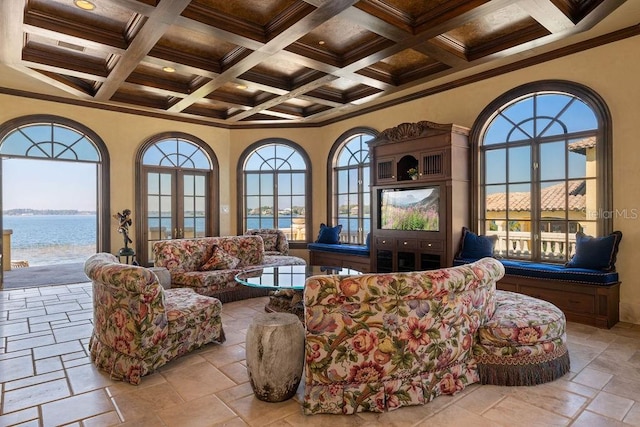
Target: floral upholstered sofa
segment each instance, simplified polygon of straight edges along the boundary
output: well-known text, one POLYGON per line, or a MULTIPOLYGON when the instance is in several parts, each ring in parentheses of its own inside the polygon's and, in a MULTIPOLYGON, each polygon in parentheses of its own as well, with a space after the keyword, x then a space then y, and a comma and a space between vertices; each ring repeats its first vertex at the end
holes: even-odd
POLYGON ((225 338, 220 315, 222 305, 219 300, 197 294, 190 289, 163 289, 154 273, 146 268, 119 263, 114 254, 98 253, 90 257, 85 263, 84 272, 92 280, 93 296, 94 329, 89 344, 91 360, 101 369, 109 373, 112 379, 126 381, 132 384, 138 384, 141 378, 173 359, 211 342, 224 342, 225 338))
POLYGON ((485 258, 476 262, 456 267, 420 272, 368 274, 357 276, 313 276, 307 279, 304 292, 306 334, 305 387, 303 406, 305 414, 327 413, 348 414, 364 411, 380 412, 410 405, 424 404, 443 394, 454 394, 472 383, 511 385, 531 385, 553 380, 569 371, 568 355, 565 344, 565 319, 560 310, 551 304, 534 298, 516 300, 511 292, 496 291, 496 282, 504 275, 504 266, 494 258, 485 258))
POLYGON ((238 284, 235 280, 235 276, 243 269, 248 267, 266 265, 306 265, 305 259, 289 255, 266 255, 263 238, 258 235, 239 236, 206 237, 200 238, 167 240, 155 242, 153 247, 154 259, 154 267, 166 267, 170 273, 172 287, 189 287, 199 294, 216 297, 223 302, 227 302, 251 297, 267 295, 267 290, 252 288, 238 284))

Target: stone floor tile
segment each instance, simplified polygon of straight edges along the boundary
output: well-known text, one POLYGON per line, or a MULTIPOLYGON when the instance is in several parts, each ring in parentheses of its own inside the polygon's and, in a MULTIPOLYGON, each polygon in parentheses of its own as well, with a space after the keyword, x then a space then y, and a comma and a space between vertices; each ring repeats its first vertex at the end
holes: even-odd
POLYGON ((80 342, 76 340, 62 343, 54 344, 36 348, 33 349, 34 358, 39 359, 46 358, 58 355, 63 355, 80 351, 84 351, 82 346, 80 342))
POLYGON ((176 391, 164 383, 156 386, 138 389, 135 385, 126 392, 113 397, 112 400, 116 406, 116 410, 120 413, 126 423, 127 422, 143 418, 147 415, 171 408, 175 408, 185 402, 176 391))
POLYGON ((245 359, 245 348, 238 344, 236 345, 226 345, 212 346, 202 353, 202 357, 210 363, 217 367, 227 365, 231 363, 238 362, 245 359))
POLYGON ((67 378, 74 394, 78 394, 107 387, 113 383, 108 374, 99 370, 94 364, 85 364, 83 365, 66 369, 67 378))
POLYGON ((627 414, 623 420, 625 423, 636 426, 640 426, 640 402, 635 402, 631 409, 627 414))
POLYGON ((0 426, 9 426, 16 425, 35 420, 38 424, 39 414, 37 407, 32 407, 27 409, 17 411, 7 414, 0 411, 0 426))
POLYGON ((91 417, 114 410, 111 400, 107 396, 103 389, 72 396, 42 405, 42 421, 45 426, 57 426, 91 417))
POLYGON ((8 337, 16 335, 20 335, 25 334, 29 332, 29 326, 26 319, 21 321, 9 322, 4 322, 0 323, 0 337, 8 337))
POLYGON ((70 396, 70 392, 66 379, 59 379, 10 391, 5 392, 2 404, 2 412, 7 413, 31 407, 70 396))
POLYGON ((236 362, 217 368, 237 384, 241 384, 250 380, 248 375, 246 366, 239 362, 236 362))
POLYGON ((48 331, 42 331, 33 333, 27 334, 26 333, 25 337, 29 336, 30 338, 17 339, 22 336, 14 337, 7 341, 7 351, 16 351, 26 349, 31 349, 37 347, 45 346, 56 343, 52 334, 48 331))
POLYGON ((458 401, 457 405, 462 408, 476 414, 481 414, 490 409, 506 397, 505 393, 496 388, 492 389, 488 389, 481 392, 476 392, 470 393, 458 401))
POLYGON ((483 414, 483 417, 494 422, 507 425, 545 426, 560 426, 569 425, 571 419, 551 412, 526 402, 521 401, 509 396, 483 414))
POLYGON ((48 382, 54 380, 61 379, 65 378, 65 372, 61 371, 54 371, 40 375, 36 375, 18 379, 4 383, 4 390, 7 391, 19 389, 24 387, 31 386, 48 382))
POLYGON ((629 425, 617 420, 606 417, 595 413, 590 411, 584 411, 575 419, 574 425, 578 427, 580 426, 591 427, 629 427, 629 425))
POLYGON ((207 362, 202 362, 163 372, 163 375, 167 381, 180 395, 186 401, 191 401, 204 396, 210 395, 219 391, 236 386, 234 382, 219 370, 207 362))
POLYGON ((573 380, 574 382, 585 385, 592 388, 598 389, 602 389, 613 377, 611 374, 597 370, 589 368, 584 368, 573 380))
POLYGON ((235 413, 219 399, 214 395, 206 395, 190 401, 176 408, 172 408, 158 411, 159 418, 169 427, 180 427, 185 426, 196 427, 200 426, 205 427, 223 423, 237 417, 235 413))
POLYGON ((63 365, 61 360, 59 356, 55 356, 50 358, 42 359, 35 361, 36 374, 41 375, 50 372, 63 369, 63 365))
POLYGON ((35 374, 33 360, 30 355, 24 355, 26 356, 17 357, 4 360, 0 360, 0 383, 15 380, 21 378, 33 376, 35 374))
POLYGON ((99 415, 88 418, 82 420, 83 427, 109 427, 120 424, 120 419, 116 411, 112 411, 105 413, 99 415))
POLYGON ((55 338, 56 342, 61 342, 68 341, 90 337, 93 331, 93 325, 89 323, 77 325, 73 325, 66 327, 53 328, 53 334, 55 338))
POLYGON ((591 411, 607 417, 622 421, 634 404, 633 400, 618 396, 605 392, 600 392, 586 408, 591 411))
POLYGON ((296 413, 300 413, 301 409, 300 405, 292 399, 282 402, 264 402, 257 399, 254 394, 228 403, 229 407, 242 417, 245 422, 251 426, 264 426, 287 417, 296 413))
POLYGON ((584 406, 588 402, 588 398, 568 392, 562 393, 555 387, 549 384, 544 384, 532 387, 513 387, 508 396, 534 406, 569 418, 574 417, 584 406))

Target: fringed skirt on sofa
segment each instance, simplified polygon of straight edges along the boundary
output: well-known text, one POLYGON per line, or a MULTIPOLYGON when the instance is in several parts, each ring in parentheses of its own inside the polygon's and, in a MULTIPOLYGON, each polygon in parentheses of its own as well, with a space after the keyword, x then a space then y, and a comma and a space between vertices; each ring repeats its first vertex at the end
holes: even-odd
POLYGON ((474 347, 481 384, 487 384, 513 386, 526 386, 540 384, 554 380, 569 372, 570 362, 566 342, 566 320, 561 310, 549 302, 521 294, 497 290, 496 310, 493 316, 479 331, 479 343, 474 347))

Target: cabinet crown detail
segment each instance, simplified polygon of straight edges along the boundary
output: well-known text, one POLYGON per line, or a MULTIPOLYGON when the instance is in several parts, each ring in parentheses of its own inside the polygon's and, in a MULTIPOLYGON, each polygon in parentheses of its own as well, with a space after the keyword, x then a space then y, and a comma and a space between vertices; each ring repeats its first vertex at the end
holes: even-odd
POLYGON ((464 135, 469 135, 469 129, 452 124, 441 124, 428 121, 421 121, 416 123, 402 123, 394 127, 383 130, 374 141, 370 142, 374 144, 379 143, 387 143, 401 141, 425 136, 431 132, 436 133, 449 132, 458 133, 464 135))

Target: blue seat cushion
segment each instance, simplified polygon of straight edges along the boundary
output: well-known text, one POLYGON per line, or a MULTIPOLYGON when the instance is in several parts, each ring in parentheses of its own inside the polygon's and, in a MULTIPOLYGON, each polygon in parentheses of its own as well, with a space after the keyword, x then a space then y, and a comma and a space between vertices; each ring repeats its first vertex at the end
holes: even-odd
POLYGON ((368 247, 365 245, 339 244, 311 243, 306 246, 310 250, 321 251, 354 255, 363 256, 368 257, 370 252, 368 247))
MULTIPOLYGON (((582 268, 570 268, 557 264, 538 263, 527 261, 500 259, 499 261, 504 265, 506 274, 510 275, 551 280, 558 280, 593 284, 596 285, 607 285, 617 283, 619 279, 618 273, 582 268)), ((470 259, 456 258, 453 265, 460 265, 475 262, 477 259, 470 259)))

